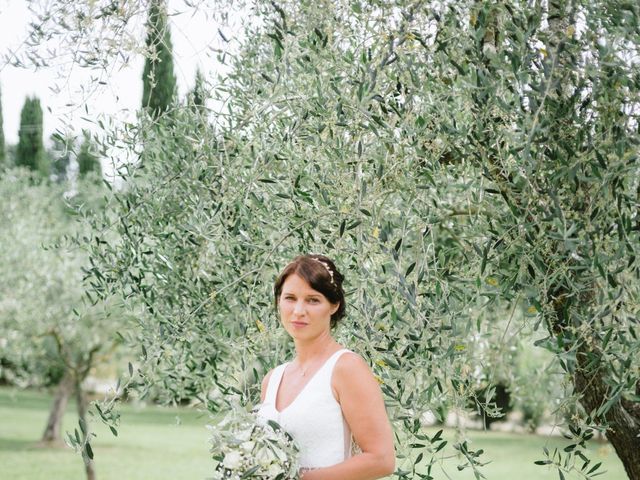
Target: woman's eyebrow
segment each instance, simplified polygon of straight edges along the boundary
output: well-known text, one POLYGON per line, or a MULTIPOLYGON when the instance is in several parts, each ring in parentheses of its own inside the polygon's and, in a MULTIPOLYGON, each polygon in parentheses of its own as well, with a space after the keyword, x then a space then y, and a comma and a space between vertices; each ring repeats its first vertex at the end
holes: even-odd
MULTIPOLYGON (((313 293, 304 295, 306 298, 320 298, 321 296, 321 294, 316 293, 313 293)), ((295 296, 295 294, 291 292, 286 292, 286 291, 282 293, 283 296, 288 295, 295 296)))

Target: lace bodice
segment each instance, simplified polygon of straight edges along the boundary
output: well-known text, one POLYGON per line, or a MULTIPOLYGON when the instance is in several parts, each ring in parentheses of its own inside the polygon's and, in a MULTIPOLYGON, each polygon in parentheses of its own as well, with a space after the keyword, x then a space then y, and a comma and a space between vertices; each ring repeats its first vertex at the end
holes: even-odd
POLYGON ((280 365, 273 370, 268 383, 265 399, 257 413, 259 419, 276 421, 293 437, 300 449, 300 466, 304 468, 317 468, 330 466, 341 462, 350 457, 352 440, 350 430, 342 414, 341 408, 332 393, 331 384, 333 369, 339 357, 350 350, 343 349, 334 353, 311 378, 291 404, 281 411, 276 410, 276 397, 285 369, 290 362, 280 365))

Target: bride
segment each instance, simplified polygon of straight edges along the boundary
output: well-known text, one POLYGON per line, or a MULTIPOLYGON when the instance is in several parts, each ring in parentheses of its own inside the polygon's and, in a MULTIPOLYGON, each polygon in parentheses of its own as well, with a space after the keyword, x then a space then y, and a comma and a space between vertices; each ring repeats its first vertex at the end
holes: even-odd
POLYGON ((295 258, 281 273, 274 286, 275 303, 284 328, 294 341, 296 354, 294 359, 275 368, 266 375, 262 383, 261 405, 257 415, 263 419, 276 421, 293 437, 300 449, 301 480, 370 480, 390 475, 395 469, 395 455, 392 432, 378 383, 365 362, 360 356, 344 348, 332 338, 331 330, 344 315, 346 306, 342 284, 344 278, 329 258, 319 255, 304 255, 295 258), (352 454, 353 441, 360 448, 358 454, 352 454))

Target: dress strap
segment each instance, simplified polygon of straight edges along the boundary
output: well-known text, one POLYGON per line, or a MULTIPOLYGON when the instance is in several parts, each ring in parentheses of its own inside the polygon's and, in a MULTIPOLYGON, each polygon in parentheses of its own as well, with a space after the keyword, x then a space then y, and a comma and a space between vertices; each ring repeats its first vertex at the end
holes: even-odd
POLYGON ((274 370, 273 370, 268 382, 267 391, 265 397, 265 403, 269 403, 275 406, 276 398, 279 386, 285 369, 289 362, 277 366, 274 370))
POLYGON ((353 353, 348 349, 343 349, 336 351, 326 362, 325 366, 322 368, 326 368, 326 370, 329 374, 330 378, 332 373, 335 365, 339 359, 342 354, 347 353, 353 353))

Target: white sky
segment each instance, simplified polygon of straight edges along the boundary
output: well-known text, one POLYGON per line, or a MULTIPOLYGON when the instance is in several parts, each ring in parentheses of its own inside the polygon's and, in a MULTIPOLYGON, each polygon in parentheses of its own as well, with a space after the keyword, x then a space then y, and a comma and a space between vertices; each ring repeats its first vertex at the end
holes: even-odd
MULTIPOLYGON (((91 124, 80 117, 97 118, 99 114, 116 115, 117 119, 132 120, 141 102, 143 58, 139 56, 127 67, 110 75, 106 86, 101 86, 84 101, 79 88, 91 86, 92 71, 86 69, 74 68, 68 81, 60 82, 60 70, 54 68, 38 69, 20 69, 0 62, 0 81, 5 140, 8 145, 17 143, 21 108, 27 95, 36 95, 40 99, 44 115, 45 144, 56 129, 64 129, 64 117, 70 118, 75 133, 79 134, 82 128, 91 128, 91 124), (52 92, 57 87, 61 87, 60 93, 52 92)), ((174 50, 174 69, 177 79, 179 94, 182 98, 192 87, 197 66, 210 78, 218 66, 211 48, 221 48, 223 43, 219 36, 216 25, 201 12, 194 15, 189 11, 180 15, 171 16, 171 31, 174 50)), ((0 53, 17 48, 27 37, 27 25, 32 16, 27 7, 27 0, 0 0, 0 53)), ((181 0, 169 0, 169 10, 170 14, 183 6, 181 0)), ((228 37, 228 29, 223 29, 228 37)))

